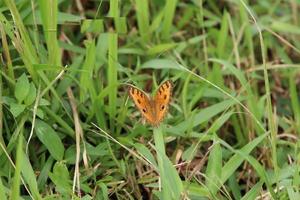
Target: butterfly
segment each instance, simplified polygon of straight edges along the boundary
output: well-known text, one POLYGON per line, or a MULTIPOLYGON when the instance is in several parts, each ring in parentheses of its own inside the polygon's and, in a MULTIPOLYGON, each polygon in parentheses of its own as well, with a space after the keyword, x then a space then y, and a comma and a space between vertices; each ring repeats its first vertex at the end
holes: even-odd
POLYGON ((129 86, 129 94, 132 99, 144 118, 153 126, 158 126, 163 119, 166 114, 168 110, 168 108, 171 98, 173 85, 171 80, 166 80, 168 81, 163 82, 157 90, 156 93, 153 98, 148 96, 146 93, 139 89, 133 86, 129 86))

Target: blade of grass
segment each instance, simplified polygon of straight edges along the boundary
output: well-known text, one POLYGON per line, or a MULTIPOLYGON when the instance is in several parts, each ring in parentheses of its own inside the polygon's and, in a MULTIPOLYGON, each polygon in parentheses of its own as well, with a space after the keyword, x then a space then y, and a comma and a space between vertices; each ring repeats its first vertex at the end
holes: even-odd
POLYGON ((170 33, 172 25, 174 15, 176 7, 177 1, 178 0, 166 0, 166 3, 164 9, 164 16, 162 24, 162 39, 166 40, 170 39, 170 33))
POLYGON ((57 14, 58 16, 57 7, 58 7, 57 0, 50 0, 46 1, 42 0, 38 0, 42 22, 43 27, 45 35, 47 47, 48 51, 47 50, 48 56, 48 64, 57 65, 61 66, 61 56, 60 49, 58 45, 57 36, 57 14))
POLYGON ((245 8, 241 2, 239 5, 239 9, 241 21, 245 24, 245 41, 249 57, 250 57, 250 66, 254 66, 255 64, 254 47, 253 41, 252 38, 252 31, 250 23, 248 19, 248 16, 246 11, 245 8))
MULTIPOLYGON (((225 50, 228 45, 228 34, 229 30, 228 26, 228 22, 227 18, 228 14, 225 10, 223 16, 220 26, 222 27, 218 33, 217 42, 217 54, 219 58, 226 58, 228 57, 226 54, 227 51, 225 50)), ((209 79, 213 82, 216 83, 218 83, 218 86, 222 88, 225 88, 224 82, 222 74, 222 70, 220 66, 216 63, 215 64, 214 62, 212 71, 208 74, 209 79)))
POLYGON ((296 84, 295 79, 297 75, 297 71, 293 71, 295 72, 290 72, 289 81, 289 90, 291 101, 292 108, 296 124, 296 131, 298 131, 298 135, 300 135, 300 110, 299 95, 297 91, 297 82, 296 84))
POLYGON ((10 54, 9 47, 7 41, 6 35, 2 22, 0 22, 0 30, 2 41, 2 46, 4 55, 6 62, 6 73, 8 76, 13 82, 11 83, 9 82, 11 87, 12 89, 15 83, 15 76, 14 74, 12 62, 10 54))
MULTIPOLYGON (((14 22, 18 31, 17 36, 19 32, 19 36, 21 38, 15 37, 11 39, 15 42, 15 45, 19 52, 29 73, 31 74, 32 78, 36 83, 37 81, 37 75, 35 71, 32 66, 32 64, 37 63, 38 59, 38 57, 33 44, 32 43, 30 39, 30 37, 23 23, 23 21, 18 11, 14 1, 8 0, 4 0, 5 3, 9 9, 13 17, 14 22)), ((6 25, 8 22, 7 20, 6 25)))
POLYGON ((255 185, 251 187, 251 190, 246 193, 241 199, 242 200, 252 200, 259 196, 259 193, 262 187, 263 183, 264 182, 260 181, 259 182, 255 184, 255 185))
POLYGON ((149 42, 151 34, 150 36, 149 31, 149 4, 148 0, 135 0, 136 5, 137 19, 138 23, 139 33, 144 41, 145 43, 149 42))
POLYGON ((157 155, 157 159, 158 165, 161 184, 162 196, 163 199, 180 199, 181 192, 183 191, 183 186, 180 178, 175 168, 172 163, 169 159, 165 154, 165 146, 163 136, 162 126, 153 129, 155 146, 157 155))
POLYGON ((206 170, 206 185, 209 189, 212 194, 214 195, 216 194, 218 190, 217 183, 214 182, 214 180, 220 180, 222 172, 222 152, 220 144, 218 142, 214 141, 214 143, 210 152, 209 159, 208 157, 208 162, 206 170))
POLYGON ((37 182, 39 190, 42 192, 46 190, 45 186, 49 177, 48 176, 48 175, 52 168, 54 161, 53 157, 49 156, 51 157, 48 157, 46 161, 44 162, 39 175, 37 179, 37 182))
POLYGON ((92 99, 96 94, 94 93, 96 93, 93 89, 93 82, 92 84, 93 79, 92 76, 95 65, 95 54, 96 56, 95 47, 95 42, 93 41, 87 40, 86 42, 85 40, 86 52, 86 57, 84 63, 82 67, 83 72, 80 77, 80 102, 83 102, 87 100, 88 96, 88 91, 92 99))
POLYGON ((119 13, 119 7, 118 9, 119 5, 119 1, 117 0, 110 0, 110 5, 109 14, 107 14, 111 17, 116 17, 120 16, 119 13))
POLYGON ((64 130, 66 134, 73 138, 75 138, 75 134, 74 131, 70 125, 58 115, 49 108, 47 107, 43 107, 42 109, 49 117, 60 125, 64 130))
POLYGON ((22 168, 21 169, 22 175, 24 179, 28 185, 33 197, 37 200, 41 200, 42 198, 38 190, 37 181, 36 182, 36 177, 31 164, 26 154, 22 151, 22 160, 21 158, 22 164, 21 163, 22 168))
POLYGON ((5 200, 7 199, 5 193, 6 188, 4 187, 0 176, 0 199, 5 200))
POLYGON ((110 88, 109 99, 109 108, 110 126, 111 130, 114 130, 115 122, 114 124, 114 119, 116 115, 116 113, 117 107, 116 109, 117 101, 117 89, 118 83, 117 76, 118 56, 117 52, 118 46, 118 35, 115 33, 109 33, 109 39, 108 37, 109 42, 108 61, 108 75, 107 73, 108 81, 108 87, 110 88))
POLYGON ((180 123, 179 123, 175 126, 168 128, 168 132, 170 132, 181 135, 184 134, 184 133, 187 128, 191 128, 200 125, 200 124, 209 120, 213 117, 231 106, 235 105, 237 103, 231 99, 228 99, 210 106, 198 112, 193 116, 190 117, 186 120, 180 123))
MULTIPOLYGON (((244 160, 244 158, 237 154, 236 154, 230 158, 224 165, 222 169, 221 183, 225 183, 225 182, 235 171, 242 163, 244 160)), ((243 154, 248 154, 264 140, 268 134, 269 133, 266 133, 256 138, 252 141, 239 150, 245 153, 243 154)))
MULTIPOLYGON (((224 60, 212 58, 208 61, 216 62, 222 65, 223 65, 224 69, 228 69, 239 81, 242 85, 243 90, 246 90, 247 94, 247 104, 249 107, 250 112, 254 114, 254 115, 259 121, 259 123, 262 123, 261 120, 263 116, 260 116, 259 113, 259 108, 250 84, 249 84, 243 71, 235 67, 235 66, 228 62, 224 60)), ((260 134, 260 128, 256 123, 256 130, 257 134, 260 134)))
MULTIPOLYGON (((273 199, 276 196, 271 184, 270 178, 267 176, 267 172, 263 166, 253 157, 248 154, 250 153, 246 153, 242 150, 235 150, 228 144, 224 141, 220 139, 219 138, 219 142, 224 146, 230 150, 235 153, 235 155, 241 156, 241 158, 249 163, 255 170, 260 178, 260 180, 264 182, 266 185, 273 199)), ((274 179, 277 180, 277 178, 274 179)), ((222 172, 224 172, 223 170, 222 172)))
POLYGON ((278 189, 279 185, 278 178, 278 173, 279 167, 277 161, 277 143, 276 145, 277 139, 277 133, 276 126, 273 114, 272 108, 271 95, 270 90, 268 73, 266 65, 265 51, 266 51, 262 34, 261 29, 256 20, 256 19, 249 8, 243 0, 240 0, 250 16, 253 20, 257 30, 258 30, 261 52, 262 60, 264 68, 264 81, 266 94, 267 100, 267 105, 268 123, 268 127, 271 133, 272 158, 273 166, 275 172, 277 189, 278 189))
MULTIPOLYGON (((3 139, 3 103, 0 103, 0 143, 4 146, 5 143, 3 139)), ((3 87, 2 75, 0 75, 0 102, 3 102, 3 98, 2 100, 3 96, 2 96, 3 94, 3 89, 2 85, 3 87)), ((1 149, 0 151, 1 153, 1 149)))
POLYGON ((19 199, 20 197, 20 191, 21 173, 22 162, 23 156, 22 152, 23 144, 23 138, 21 133, 18 138, 18 141, 16 155, 16 162, 15 171, 13 179, 13 183, 11 187, 11 199, 14 200, 19 199))

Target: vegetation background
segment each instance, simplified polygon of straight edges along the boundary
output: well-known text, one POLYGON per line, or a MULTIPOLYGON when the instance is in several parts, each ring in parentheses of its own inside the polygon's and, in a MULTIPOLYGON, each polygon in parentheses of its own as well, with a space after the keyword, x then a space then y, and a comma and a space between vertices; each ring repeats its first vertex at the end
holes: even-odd
POLYGON ((262 0, 258 1, 234 0, 207 1, 203 0, 97 0, 91 1, 81 0, 5 0, 0 2, 1 67, 0 88, 0 199, 210 199, 300 199, 299 157, 300 111, 299 99, 300 89, 299 67, 300 53, 299 0, 262 0), (133 84, 152 95, 161 82, 170 78, 174 83, 173 95, 168 116, 158 128, 141 123, 141 115, 128 99, 127 84, 133 84))

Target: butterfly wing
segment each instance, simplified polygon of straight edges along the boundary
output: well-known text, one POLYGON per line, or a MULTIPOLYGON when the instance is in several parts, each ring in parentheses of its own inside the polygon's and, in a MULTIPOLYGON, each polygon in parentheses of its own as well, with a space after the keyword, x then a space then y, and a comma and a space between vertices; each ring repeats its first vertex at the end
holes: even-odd
POLYGON ((154 112, 156 117, 154 118, 156 119, 155 124, 159 124, 163 119, 168 110, 169 103, 170 103, 172 92, 172 88, 173 86, 171 81, 169 80, 167 80, 159 87, 156 93, 154 98, 155 112, 154 112))
POLYGON ((155 122, 155 118, 153 108, 153 104, 151 100, 144 92, 134 87, 130 86, 129 89, 129 94, 130 96, 133 100, 136 106, 139 110, 144 118, 151 124, 154 124, 155 122))

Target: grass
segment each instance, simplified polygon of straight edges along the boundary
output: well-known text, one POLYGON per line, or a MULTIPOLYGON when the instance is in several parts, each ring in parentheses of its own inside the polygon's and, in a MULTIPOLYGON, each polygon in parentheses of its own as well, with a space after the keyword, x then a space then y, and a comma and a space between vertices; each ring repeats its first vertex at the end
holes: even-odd
POLYGON ((127 1, 68 1, 17 1, 5 0, 0 2, 0 33, 1 37, 0 58, 0 199, 244 199, 290 199, 295 200, 300 198, 299 155, 300 113, 299 96, 299 18, 297 10, 300 4, 294 0, 273 2, 269 1, 178 1, 174 0, 158 1, 139 0, 127 1), (170 78, 174 83, 173 93, 168 115, 159 127, 153 127, 142 123, 141 115, 128 97, 127 85, 132 84, 153 95, 160 82, 170 78))

